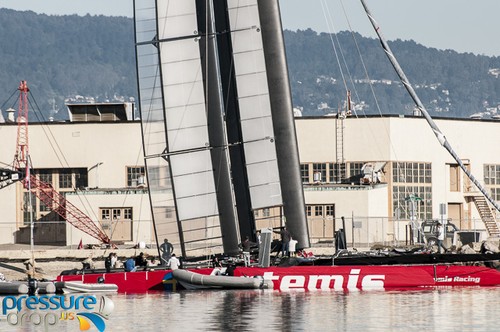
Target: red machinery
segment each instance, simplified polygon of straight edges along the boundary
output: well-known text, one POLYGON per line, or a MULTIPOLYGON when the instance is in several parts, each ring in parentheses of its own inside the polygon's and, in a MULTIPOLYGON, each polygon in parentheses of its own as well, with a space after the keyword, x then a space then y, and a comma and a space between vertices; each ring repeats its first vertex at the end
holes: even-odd
POLYGON ((54 211, 73 226, 106 244, 111 244, 111 240, 92 219, 68 201, 49 184, 42 181, 33 174, 31 174, 29 154, 28 125, 28 95, 29 89, 26 81, 21 81, 18 90, 20 91, 19 100, 19 107, 17 121, 18 126, 16 151, 13 164, 14 173, 20 174, 19 181, 22 181, 24 188, 36 195, 46 206, 52 207, 54 211))

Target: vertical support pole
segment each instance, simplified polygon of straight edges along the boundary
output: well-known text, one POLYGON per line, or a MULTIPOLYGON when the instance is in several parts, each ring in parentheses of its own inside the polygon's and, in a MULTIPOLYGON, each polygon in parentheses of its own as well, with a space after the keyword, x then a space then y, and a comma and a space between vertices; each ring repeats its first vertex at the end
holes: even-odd
POLYGON ((300 173, 300 164, 290 88, 280 13, 279 0, 257 0, 262 34, 263 44, 271 106, 274 132, 276 140, 276 146, 285 217, 287 222, 287 227, 298 242, 298 248, 310 247, 309 234, 305 212, 305 202, 300 173))

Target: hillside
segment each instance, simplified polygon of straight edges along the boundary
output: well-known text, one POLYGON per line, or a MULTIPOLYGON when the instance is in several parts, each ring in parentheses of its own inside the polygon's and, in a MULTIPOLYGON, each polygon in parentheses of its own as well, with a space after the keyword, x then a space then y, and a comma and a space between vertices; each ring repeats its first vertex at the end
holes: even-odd
POLYGON ((64 119, 68 117, 64 104, 64 99, 73 98, 78 95, 93 97, 100 101, 125 98, 136 95, 135 61, 134 46, 133 21, 129 18, 94 16, 54 16, 40 15, 33 12, 21 12, 1 8, 0 13, 0 72, 0 106, 2 110, 12 106, 13 99, 8 97, 17 89, 20 80, 27 80, 32 95, 46 118, 50 115, 57 119, 64 119))
MULTIPOLYGON (((36 103, 43 113, 43 118, 68 119, 64 104, 80 95, 99 101, 137 99, 133 27, 133 20, 125 17, 85 16, 51 16, 0 8, 0 72, 0 108, 4 110, 15 105, 15 93, 20 80, 27 80, 36 103)), ((299 31, 285 31, 285 38, 294 106, 301 109, 304 115, 322 115, 335 112, 345 99, 345 84, 351 92, 359 113, 378 113, 377 102, 382 113, 407 114, 413 110, 413 106, 381 49, 378 41, 355 34, 357 44, 363 57, 361 62, 351 33, 341 32, 332 38, 326 34, 319 34, 311 30, 299 31), (331 39, 338 40, 337 51, 341 60, 337 61, 331 39), (376 94, 376 102, 372 96, 369 80, 376 94), (362 62, 367 67, 368 80, 362 62), (342 73, 339 68, 338 62, 342 63, 342 73)), ((467 117, 475 113, 488 111, 494 114, 500 102, 500 58, 458 53, 450 50, 444 51, 425 47, 414 42, 397 40, 390 43, 407 75, 431 114, 449 117, 467 117)))
MULTIPOLYGON (((311 30, 293 32, 285 30, 285 37, 294 105, 303 107, 305 115, 319 115, 338 110, 338 106, 345 98, 344 79, 362 113, 378 113, 376 106, 377 102, 383 114, 408 114, 412 112, 414 105, 382 50, 378 40, 363 37, 358 34, 354 34, 362 56, 362 62, 350 32, 340 32, 333 39, 338 41, 336 48, 342 65, 343 77, 340 70, 330 36, 324 33, 318 34, 311 30), (377 100, 371 95, 368 77, 372 84, 377 100), (369 77, 364 71, 363 62, 369 77)), ((497 76, 500 72, 500 58, 475 55, 470 53, 461 54, 451 50, 440 50, 425 47, 414 42, 397 40, 389 43, 399 62, 423 103, 431 114, 447 117, 467 117, 475 113, 488 111, 494 113, 500 103, 500 81, 497 76)))

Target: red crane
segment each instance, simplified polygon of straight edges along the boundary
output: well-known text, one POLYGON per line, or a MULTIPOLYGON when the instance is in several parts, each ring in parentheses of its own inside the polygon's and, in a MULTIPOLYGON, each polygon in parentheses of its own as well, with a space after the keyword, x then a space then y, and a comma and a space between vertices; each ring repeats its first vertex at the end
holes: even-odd
POLYGON ((33 193, 47 206, 53 207, 54 211, 65 220, 78 229, 106 244, 111 244, 110 238, 85 214, 54 189, 51 184, 43 182, 31 173, 29 155, 28 126, 28 94, 29 90, 26 81, 21 81, 18 90, 20 91, 19 100, 19 106, 17 122, 18 126, 17 135, 17 143, 13 166, 15 171, 19 172, 22 176, 21 180, 25 189, 33 193))

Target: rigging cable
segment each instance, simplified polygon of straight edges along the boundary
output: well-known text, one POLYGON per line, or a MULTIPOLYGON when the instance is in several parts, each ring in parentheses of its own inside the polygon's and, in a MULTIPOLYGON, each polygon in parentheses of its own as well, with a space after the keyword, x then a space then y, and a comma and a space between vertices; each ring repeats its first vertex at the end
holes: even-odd
MULTIPOLYGON (((350 21, 349 16, 344 5, 343 0, 339 0, 346 21, 351 35, 367 81, 378 113, 380 117, 383 117, 381 109, 374 87, 373 82, 368 72, 357 38, 350 21)), ((394 146, 390 137, 390 132, 385 122, 381 122, 383 123, 385 133, 390 145, 391 150, 394 154, 396 161, 396 166, 398 170, 398 174, 402 173, 401 169, 401 165, 394 146)), ((344 56, 340 41, 336 34, 336 39, 340 49, 352 86, 357 100, 361 100, 353 78, 350 71, 344 56)), ((323 11, 327 11, 329 18, 333 21, 332 15, 328 5, 322 3, 323 11)), ((368 127, 373 138, 375 138, 380 135, 375 135, 373 128, 368 122, 368 127)), ((381 157, 383 155, 379 144, 375 144, 381 157)), ((404 186, 406 194, 410 195, 409 186, 404 186)), ((404 212, 408 213, 408 209, 403 205, 404 212)), ((361 109, 362 113, 366 116, 364 109, 361 109)), ((358 113, 354 112, 355 116, 358 117, 358 113)), ((392 174, 388 175, 392 177, 392 174)))
POLYGON ((388 58, 401 80, 401 81, 428 123, 440 144, 447 150, 475 186, 494 207, 498 211, 500 211, 500 206, 472 174, 463 163, 451 146, 444 135, 433 120, 425 108, 402 69, 382 34, 378 25, 367 6, 364 0, 360 0, 372 25, 379 38, 381 44, 388 58))
MULTIPOLYGON (((348 90, 346 79, 344 74, 342 65, 340 61, 336 46, 332 36, 335 35, 337 39, 337 42, 340 48, 340 46, 333 22, 330 16, 330 21, 327 16, 327 11, 329 15, 331 13, 327 10, 328 6, 326 5, 325 0, 323 0, 319 3, 321 3, 323 13, 325 21, 327 25, 329 38, 330 38, 331 43, 335 56, 340 72, 346 93, 346 96, 349 89, 348 90)), ((344 66, 345 64, 345 59, 343 56, 342 50, 341 48, 341 52, 344 62, 344 66)))
MULTIPOLYGON (((55 155, 58 160, 60 165, 64 168, 71 168, 69 162, 68 162, 62 149, 52 131, 48 125, 47 119, 45 119, 35 98, 31 90, 28 98, 29 104, 30 104, 34 114, 40 124, 43 131, 55 155)), ((92 215, 97 222, 102 228, 102 225, 99 219, 94 210, 90 208, 90 203, 86 197, 82 198, 82 195, 76 195, 78 199, 82 205, 86 215, 92 215)), ((77 193, 77 188, 73 187, 75 193, 77 193)))
MULTIPOLYGON (((343 0, 340 0, 344 14, 357 50, 366 77, 369 83, 370 90, 372 94, 379 116, 383 117, 381 109, 374 87, 373 82, 369 74, 360 49, 359 44, 357 40, 349 19, 346 12, 343 0)), ((400 175, 406 173, 402 169, 402 164, 399 160, 398 154, 392 141, 390 135, 390 131, 387 126, 386 122, 383 122, 384 129, 390 145, 391 150, 395 157, 396 163, 397 177, 398 181, 401 178, 400 175)), ((410 185, 404 185, 405 195, 410 196, 413 192, 410 185)), ((405 214, 410 214, 406 204, 401 205, 405 214)), ((402 177, 405 178, 405 183, 406 184, 406 177, 402 177)), ((394 176, 391 173, 390 176, 394 176)))

